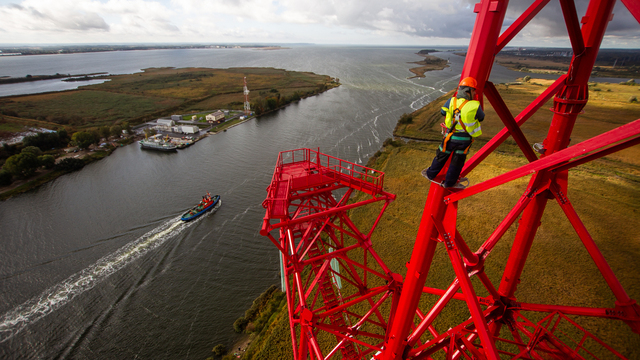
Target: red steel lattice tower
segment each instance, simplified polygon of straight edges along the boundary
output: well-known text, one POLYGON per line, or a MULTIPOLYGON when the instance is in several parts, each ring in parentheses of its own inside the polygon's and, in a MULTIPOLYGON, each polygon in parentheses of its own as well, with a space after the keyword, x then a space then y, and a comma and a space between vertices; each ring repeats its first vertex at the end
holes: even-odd
MULTIPOLYGON (((584 337, 578 345, 564 344, 554 332, 560 320, 570 321, 566 314, 622 319, 636 332, 640 332, 640 309, 624 290, 567 198, 568 169, 639 143, 640 139, 640 119, 568 148, 574 124, 588 99, 588 82, 607 24, 611 19, 615 0, 591 0, 581 28, 573 0, 560 1, 574 55, 567 74, 561 77, 518 115, 514 118, 493 84, 488 81, 494 57, 550 0, 537 0, 506 30, 499 34, 509 1, 486 0, 477 4, 474 11, 478 14, 461 77, 471 76, 477 79, 480 96, 484 93, 506 126, 465 164, 462 175, 466 175, 511 135, 528 160, 529 164, 461 191, 452 192, 436 186, 431 186, 395 316, 381 359, 426 358, 443 349, 448 357, 470 356, 476 358, 500 359, 500 354, 517 358, 579 358, 582 343, 588 338, 597 342, 593 336, 580 327, 584 337), (518 303, 515 293, 548 199, 556 199, 618 301, 609 308, 594 308, 518 303), (486 241, 475 251, 471 250, 457 229, 458 201, 532 173, 529 184, 518 202, 486 241), (547 136, 540 149, 542 155, 538 158, 519 127, 553 96, 553 116, 547 136), (520 220, 515 239, 499 285, 494 285, 484 271, 484 263, 494 247, 519 216, 520 220), (444 245, 456 274, 455 278, 446 290, 424 288, 436 247, 441 241, 444 245), (431 326, 447 304, 455 298, 465 301, 471 317, 440 335, 431 326), (417 305, 424 291, 441 297, 422 317, 417 305), (509 327, 517 351, 505 352, 501 346, 508 341, 499 337, 502 326, 509 327), (551 314, 545 320, 535 324, 525 318, 521 311, 532 311, 551 314), (476 277, 489 297, 480 298, 470 278, 476 277), (432 339, 421 345, 420 340, 426 331, 431 331, 432 339)), ((636 19, 640 19, 639 2, 624 1, 636 19)), ((617 356, 621 355, 602 344, 617 356)))
MULTIPOLYGON (((598 358, 586 349, 585 343, 595 344, 613 357, 625 358, 575 322, 574 316, 622 320, 636 333, 640 333, 640 307, 625 291, 568 198, 569 169, 640 143, 640 119, 573 145, 569 142, 576 121, 588 100, 588 81, 608 23, 612 19, 615 0, 590 0, 585 16, 579 20, 573 0, 559 0, 574 54, 567 74, 561 76, 520 113, 514 117, 489 77, 494 58, 551 0, 537 0, 501 34, 508 0, 482 0, 474 9, 477 16, 461 78, 471 76, 478 80, 478 99, 487 98, 505 126, 465 164, 462 175, 467 175, 511 135, 529 163, 463 190, 430 186, 421 221, 405 277, 392 273, 375 253, 369 237, 393 196, 382 190, 382 174, 365 168, 353 173, 354 165, 310 150, 299 150, 306 154, 303 161, 284 161, 283 156, 294 157, 295 152, 281 153, 264 205, 267 210, 261 234, 268 236, 283 254, 292 339, 295 359, 455 359, 571 359, 598 358), (586 307, 518 302, 517 288, 528 257, 549 200, 557 202, 616 299, 609 307, 586 307), (531 177, 519 200, 477 250, 471 249, 457 225, 459 203, 466 198, 526 176, 531 177), (535 152, 519 127, 553 97, 552 117, 547 135, 535 152), (447 289, 436 289, 425 286, 438 244, 443 246, 456 274, 447 289), (494 261, 490 253, 518 218, 519 222, 507 262, 493 266, 504 269, 499 283, 493 283, 485 272, 485 262, 494 261), (369 233, 360 232, 349 218, 347 210, 384 201, 369 233), (470 316, 456 323, 442 325, 448 320, 441 317, 446 306, 455 301, 464 303, 470 316), (420 309, 418 305, 426 294, 439 297, 429 308, 420 309), (567 323, 581 337, 572 342, 562 330, 567 323), (537 322, 527 319, 527 314, 542 314, 537 322), (381 179, 376 185, 369 185, 368 175, 381 179), (269 231, 279 229, 280 239, 272 237, 269 231), (341 196, 329 195, 334 189, 343 191, 341 196), (351 197, 357 191, 370 197, 351 197)), ((640 22, 640 1, 622 0, 627 9, 640 22)))
POLYGON ((266 212, 261 233, 269 238, 280 251, 283 265, 292 339, 295 359, 322 358, 339 354, 344 359, 360 359, 381 346, 388 323, 388 304, 397 292, 400 279, 389 270, 372 248, 371 235, 387 206, 396 197, 383 190, 383 173, 308 149, 300 149, 280 153, 264 205, 266 212), (368 231, 359 230, 347 214, 350 209, 373 207, 378 214, 368 231), (278 229, 280 238, 273 237, 270 231, 278 229), (372 342, 378 346, 361 346, 372 342))

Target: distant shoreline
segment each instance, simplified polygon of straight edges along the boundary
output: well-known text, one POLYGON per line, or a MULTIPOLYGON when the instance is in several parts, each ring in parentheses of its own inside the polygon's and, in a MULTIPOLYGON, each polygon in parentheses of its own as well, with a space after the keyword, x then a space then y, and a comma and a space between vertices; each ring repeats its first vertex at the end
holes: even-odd
POLYGON ((409 69, 409 71, 416 74, 408 79, 425 77, 424 73, 428 71, 442 70, 449 67, 448 60, 441 59, 437 57, 432 55, 428 55, 428 53, 423 53, 424 49, 420 52, 416 54, 425 58, 421 61, 411 62, 409 63, 414 64, 422 65, 422 66, 409 69))
MULTIPOLYGON (((572 51, 552 51, 552 49, 524 49, 520 51, 503 51, 496 55, 495 60, 498 64, 515 71, 533 74, 565 74, 569 68, 573 55, 572 51)), ((640 50, 635 49, 623 50, 600 49, 596 62, 592 70, 591 76, 601 78, 609 78, 638 79, 640 76, 640 50)))
POLYGON ((268 50, 273 50, 290 49, 286 47, 267 45, 181 45, 174 45, 160 46, 156 45, 142 46, 112 45, 92 46, 88 45, 86 46, 27 46, 5 47, 0 47, 0 56, 12 56, 49 55, 82 53, 124 51, 149 50, 165 50, 188 49, 245 49, 268 50))
POLYGON ((62 79, 62 81, 68 81, 66 82, 76 81, 80 81, 93 80, 106 77, 110 74, 103 72, 98 73, 84 74, 77 74, 73 75, 69 74, 61 74, 57 73, 53 75, 27 75, 24 77, 14 77, 6 76, 0 77, 0 85, 6 84, 10 84, 48 80, 62 79))

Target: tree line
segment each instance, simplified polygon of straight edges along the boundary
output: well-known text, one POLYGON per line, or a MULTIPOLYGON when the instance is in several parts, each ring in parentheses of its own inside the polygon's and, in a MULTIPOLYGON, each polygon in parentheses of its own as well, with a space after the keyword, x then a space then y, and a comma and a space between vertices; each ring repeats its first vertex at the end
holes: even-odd
POLYGON ((77 170, 83 167, 85 163, 82 159, 72 158, 66 158, 56 163, 54 155, 58 153, 60 149, 70 146, 76 146, 81 149, 87 149, 93 144, 98 144, 103 138, 107 139, 111 136, 119 137, 124 129, 131 133, 130 125, 126 121, 120 125, 106 126, 85 131, 78 131, 69 136, 67 130, 63 129, 56 132, 41 133, 24 137, 22 144, 10 145, 5 143, 0 149, 0 160, 5 159, 4 164, 0 170, 0 186, 8 186, 16 179, 26 179, 34 175, 39 168, 59 170, 67 172, 77 170))

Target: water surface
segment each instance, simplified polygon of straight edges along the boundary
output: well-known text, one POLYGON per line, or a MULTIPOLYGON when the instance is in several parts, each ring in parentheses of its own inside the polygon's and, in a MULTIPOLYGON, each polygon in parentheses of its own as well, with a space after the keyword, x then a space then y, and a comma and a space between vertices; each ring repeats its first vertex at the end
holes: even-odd
MULTIPOLYGON (((191 147, 173 154, 144 151, 136 144, 117 149, 111 156, 32 191, 0 203, 0 289, 0 359, 72 358, 77 359, 121 358, 162 359, 203 359, 209 357, 213 346, 220 343, 230 346, 237 337, 231 327, 262 291, 279 282, 278 250, 258 232, 264 212, 262 205, 279 151, 307 147, 363 165, 391 134, 399 116, 419 108, 456 86, 464 59, 447 52, 435 54, 451 60, 451 68, 427 73, 424 79, 409 79, 411 62, 421 60, 415 53, 421 48, 359 48, 310 46, 274 51, 238 49, 212 50, 156 50, 0 58, 0 75, 108 72, 112 74, 136 72, 149 67, 272 67, 313 72, 339 78, 341 86, 203 140, 191 147), (206 191, 221 195, 222 207, 216 212, 186 224, 179 221, 179 215, 197 202, 206 191)), ((519 74, 497 66, 492 75, 493 82, 513 81, 519 74)), ((15 93, 34 84, 18 84, 6 93, 15 93)))

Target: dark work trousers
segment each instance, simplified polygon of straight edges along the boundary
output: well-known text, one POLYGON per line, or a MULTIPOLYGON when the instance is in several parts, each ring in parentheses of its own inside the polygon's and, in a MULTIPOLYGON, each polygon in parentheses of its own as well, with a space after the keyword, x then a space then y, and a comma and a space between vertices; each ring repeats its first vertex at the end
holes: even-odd
POLYGON ((436 155, 431 165, 427 170, 427 175, 430 179, 434 179, 442 169, 450 155, 452 155, 450 165, 447 171, 444 183, 443 182, 444 187, 449 187, 454 186, 457 182, 466 159, 466 155, 464 152, 471 144, 472 141, 469 137, 469 140, 456 140, 450 139, 447 144, 446 149, 442 149, 442 144, 436 152, 436 155))

